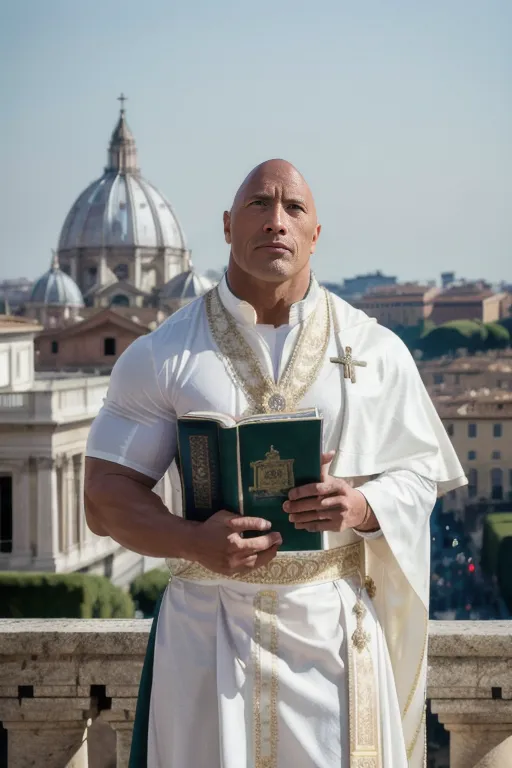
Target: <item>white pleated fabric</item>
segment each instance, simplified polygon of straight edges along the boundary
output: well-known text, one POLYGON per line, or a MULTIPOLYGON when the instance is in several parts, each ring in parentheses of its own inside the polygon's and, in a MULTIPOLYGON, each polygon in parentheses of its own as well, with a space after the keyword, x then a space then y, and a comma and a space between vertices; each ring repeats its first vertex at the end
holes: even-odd
MULTIPOLYGON (((348 653, 347 618, 355 604, 357 585, 353 579, 306 586, 291 587, 246 584, 223 579, 208 584, 173 578, 162 602, 157 628, 148 745, 148 768, 350 768, 349 740, 348 653), (254 608, 263 592, 275 606, 275 655, 263 659, 256 653, 255 624, 258 615, 254 608), (255 706, 255 689, 260 674, 261 707, 255 706), (272 685, 272 663, 275 667, 275 679, 272 685)), ((365 627, 371 636, 371 650, 379 691, 382 768, 408 768, 393 674, 384 638, 369 598, 364 597, 368 612, 365 627)), ((264 632, 259 645, 265 647, 264 632)))

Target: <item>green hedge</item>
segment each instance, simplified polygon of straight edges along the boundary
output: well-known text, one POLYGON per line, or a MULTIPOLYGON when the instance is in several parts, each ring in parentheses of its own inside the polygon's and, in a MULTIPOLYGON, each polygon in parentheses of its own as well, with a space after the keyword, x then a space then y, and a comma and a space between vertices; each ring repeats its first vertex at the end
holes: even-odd
POLYGON ((0 572, 0 618, 128 618, 134 616, 134 605, 130 595, 112 584, 105 576, 75 573, 65 574, 15 572, 0 572))
POLYGON ((169 581, 169 570, 154 569, 136 577, 130 586, 130 593, 138 609, 143 613, 145 617, 153 617, 157 602, 162 593, 165 589, 169 581))
POLYGON ((496 576, 502 596, 511 612, 512 609, 512 513, 492 513, 487 516, 484 527, 484 537, 482 551, 482 567, 487 573, 496 576))

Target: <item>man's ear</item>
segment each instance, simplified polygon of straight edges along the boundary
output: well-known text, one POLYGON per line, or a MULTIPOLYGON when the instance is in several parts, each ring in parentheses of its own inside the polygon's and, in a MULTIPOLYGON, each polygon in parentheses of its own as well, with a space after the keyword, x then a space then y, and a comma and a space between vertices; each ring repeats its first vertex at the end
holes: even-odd
POLYGON ((229 211, 225 211, 223 215, 224 234, 225 238, 227 244, 231 244, 231 217, 229 211))
POLYGON ((310 253, 313 254, 316 248, 317 243, 321 232, 321 225, 317 225, 313 236, 310 253))

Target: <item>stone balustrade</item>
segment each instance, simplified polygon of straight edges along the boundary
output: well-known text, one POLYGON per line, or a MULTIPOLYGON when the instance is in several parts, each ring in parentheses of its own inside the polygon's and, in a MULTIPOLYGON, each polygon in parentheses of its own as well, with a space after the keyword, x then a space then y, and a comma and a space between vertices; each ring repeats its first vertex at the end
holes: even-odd
MULTIPOLYGON (((0 720, 7 733, 8 768, 123 768, 127 767, 138 685, 150 622, 139 620, 1 620, 0 625, 0 720)), ((429 656, 429 694, 433 710, 450 733, 450 768, 510 768, 512 764, 512 622, 491 622, 431 622, 429 656)))

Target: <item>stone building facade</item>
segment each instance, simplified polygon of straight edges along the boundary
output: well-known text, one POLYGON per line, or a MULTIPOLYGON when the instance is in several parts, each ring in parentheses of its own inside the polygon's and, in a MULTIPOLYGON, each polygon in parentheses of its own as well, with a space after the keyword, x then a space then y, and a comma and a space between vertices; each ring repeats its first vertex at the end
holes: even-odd
POLYGON ((395 328, 399 326, 416 326, 431 317, 434 300, 440 290, 431 286, 425 286, 414 284, 397 284, 376 288, 355 301, 351 302, 358 308, 366 312, 369 316, 374 317, 383 325, 390 328, 395 328))
MULTIPOLYGON (((117 584, 127 584, 154 561, 125 550, 108 537, 97 537, 86 526, 83 505, 83 476, 85 447, 90 426, 106 395, 108 380, 107 376, 76 376, 60 374, 35 375, 33 367, 33 339, 40 328, 25 318, 2 317, 0 321, 0 466, 0 570, 46 571, 55 572, 82 571, 107 575, 117 584)), ((157 489, 167 503, 171 503, 169 481, 166 476, 157 489)))

